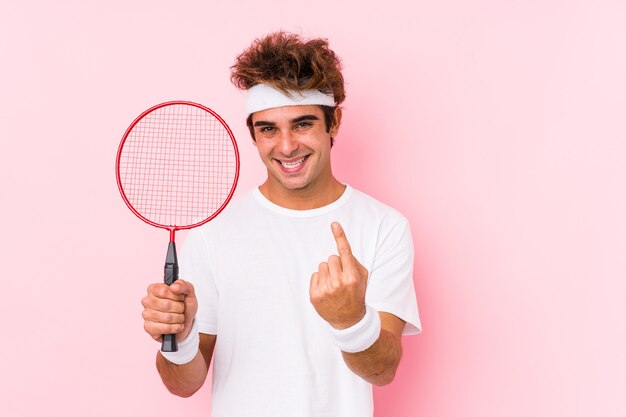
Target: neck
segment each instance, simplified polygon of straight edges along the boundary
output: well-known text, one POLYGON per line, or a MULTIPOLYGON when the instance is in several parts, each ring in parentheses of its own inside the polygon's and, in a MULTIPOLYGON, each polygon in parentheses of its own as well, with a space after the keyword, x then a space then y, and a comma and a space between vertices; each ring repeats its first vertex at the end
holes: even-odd
POLYGON ((259 188, 260 191, 268 200, 277 205, 288 209, 297 210, 307 210, 314 209, 328 205, 339 199, 347 187, 342 184, 333 177, 332 179, 322 187, 314 187, 310 186, 300 189, 289 190, 279 186, 275 186, 270 179, 266 180, 259 188))

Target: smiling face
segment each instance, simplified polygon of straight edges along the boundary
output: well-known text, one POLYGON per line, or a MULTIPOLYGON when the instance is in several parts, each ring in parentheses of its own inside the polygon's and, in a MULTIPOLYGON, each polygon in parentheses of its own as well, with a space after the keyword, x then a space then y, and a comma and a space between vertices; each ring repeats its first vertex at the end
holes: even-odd
POLYGON ((327 133, 322 109, 316 105, 302 105, 273 108, 253 113, 252 122, 256 146, 260 156, 268 171, 268 179, 259 189, 272 202, 287 208, 302 209, 320 207, 333 201, 340 196, 344 188, 332 175, 330 154, 331 146, 331 138, 337 134, 341 116, 340 110, 336 110, 336 122, 327 133))

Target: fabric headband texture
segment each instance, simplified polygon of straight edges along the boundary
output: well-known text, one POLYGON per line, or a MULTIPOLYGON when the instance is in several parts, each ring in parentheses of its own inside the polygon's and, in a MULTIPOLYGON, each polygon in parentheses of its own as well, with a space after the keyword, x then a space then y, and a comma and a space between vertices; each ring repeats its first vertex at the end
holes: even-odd
POLYGON ((336 104, 333 96, 325 94, 317 90, 294 91, 290 90, 290 96, 271 86, 266 84, 258 84, 247 90, 246 112, 248 117, 252 113, 268 109, 286 106, 303 105, 321 105, 334 107, 336 104))

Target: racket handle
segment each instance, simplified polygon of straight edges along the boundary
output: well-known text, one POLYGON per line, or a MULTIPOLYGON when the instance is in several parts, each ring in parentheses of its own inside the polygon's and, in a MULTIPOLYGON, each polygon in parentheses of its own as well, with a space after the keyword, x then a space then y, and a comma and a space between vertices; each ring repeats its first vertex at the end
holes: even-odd
POLYGON ((177 352, 178 348, 176 339, 176 335, 172 334, 165 334, 167 335, 163 335, 162 345, 161 347, 161 351, 166 352, 177 352))
MULTIPOLYGON (((179 270, 178 265, 175 244, 173 241, 169 243, 164 270, 164 280, 165 284, 170 285, 178 279, 178 274, 179 270)), ((175 334, 168 334, 163 336, 161 351, 166 352, 174 352, 178 351, 178 348, 175 334)))

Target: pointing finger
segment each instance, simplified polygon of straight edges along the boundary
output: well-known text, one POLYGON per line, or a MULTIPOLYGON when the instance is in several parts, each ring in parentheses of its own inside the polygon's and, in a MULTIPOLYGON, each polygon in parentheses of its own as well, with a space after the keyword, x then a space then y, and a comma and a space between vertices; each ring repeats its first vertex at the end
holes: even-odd
POLYGON ((351 257, 352 255, 351 248, 344 231, 341 225, 337 222, 333 222, 331 225, 332 232, 336 242, 339 255, 343 259, 347 257, 351 257))

